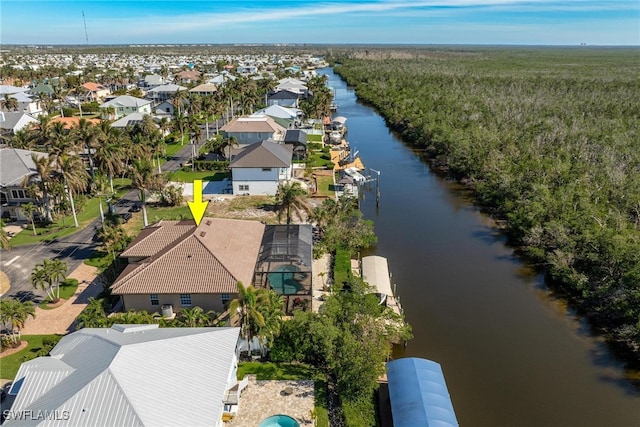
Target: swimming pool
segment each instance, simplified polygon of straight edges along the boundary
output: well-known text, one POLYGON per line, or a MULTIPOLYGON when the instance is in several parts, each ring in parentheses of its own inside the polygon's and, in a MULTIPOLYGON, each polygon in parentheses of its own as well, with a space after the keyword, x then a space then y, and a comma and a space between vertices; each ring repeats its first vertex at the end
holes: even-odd
POLYGON ((261 421, 258 427, 300 427, 299 423, 294 419, 286 415, 282 414, 271 416, 261 421))
POLYGON ((301 270, 295 265, 280 265, 271 272, 267 274, 271 288, 282 295, 291 295, 296 294, 299 290, 303 289, 302 285, 295 280, 293 276, 301 270))

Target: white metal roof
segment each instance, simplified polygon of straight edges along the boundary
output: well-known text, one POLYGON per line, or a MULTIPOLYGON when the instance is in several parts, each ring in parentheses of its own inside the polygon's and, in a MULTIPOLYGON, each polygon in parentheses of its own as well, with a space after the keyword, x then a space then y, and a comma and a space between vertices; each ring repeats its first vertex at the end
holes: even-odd
POLYGON ((368 256, 362 258, 362 277, 365 282, 377 289, 378 293, 389 295, 393 295, 387 262, 386 258, 379 256, 368 256))
MULTIPOLYGON (((52 351, 50 357, 39 358, 23 363, 14 382, 20 385, 18 395, 12 407, 12 411, 67 411, 69 418, 64 424, 71 426, 187 426, 215 425, 222 417, 224 392, 235 383, 236 348, 240 328, 159 328, 155 325, 126 325, 121 327, 83 329, 64 337, 52 351)), ((27 423, 10 420, 4 425, 49 425, 46 420, 31 420, 27 423)))

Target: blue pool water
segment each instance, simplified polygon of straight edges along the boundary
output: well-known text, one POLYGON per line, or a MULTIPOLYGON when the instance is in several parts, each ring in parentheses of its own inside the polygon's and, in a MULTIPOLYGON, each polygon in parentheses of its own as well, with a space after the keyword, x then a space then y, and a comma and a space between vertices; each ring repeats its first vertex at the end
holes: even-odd
POLYGON ((280 414, 271 416, 261 421, 258 427, 300 427, 299 423, 294 419, 286 415, 280 414))
POLYGON ((297 281, 293 279, 294 273, 301 271, 296 265, 282 265, 277 267, 274 271, 268 274, 269 283, 273 290, 283 295, 287 295, 296 294, 302 287, 297 281))

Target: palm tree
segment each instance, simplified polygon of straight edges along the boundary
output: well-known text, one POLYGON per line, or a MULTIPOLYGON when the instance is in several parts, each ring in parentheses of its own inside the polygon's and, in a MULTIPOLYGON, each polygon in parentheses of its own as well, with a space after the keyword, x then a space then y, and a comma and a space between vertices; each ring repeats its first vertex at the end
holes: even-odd
POLYGON ((15 98, 8 94, 4 94, 3 98, 1 99, 0 100, 0 108, 5 109, 9 112, 13 111, 17 111, 19 104, 16 98, 15 98))
POLYGON ((50 194, 49 190, 53 180, 52 177, 54 170, 54 164, 51 156, 46 157, 44 156, 37 156, 36 154, 32 154, 32 159, 35 165, 37 174, 39 175, 38 188, 42 195, 42 201, 45 211, 45 218, 47 222, 52 222, 50 194))
POLYGON ((58 167, 66 189, 72 211, 75 228, 79 227, 73 196, 73 192, 77 193, 81 191, 85 191, 88 185, 88 181, 89 175, 86 170, 82 161, 77 155, 64 155, 58 159, 58 167))
POLYGON ((66 278, 66 274, 68 267, 67 263, 62 261, 59 259, 55 259, 51 260, 44 260, 43 263, 48 279, 51 283, 55 283, 55 287, 57 292, 56 297, 58 300, 60 297, 59 293, 60 289, 60 282, 66 278))
POLYGON ((134 161, 131 171, 132 186, 139 191, 139 196, 141 203, 143 214, 143 222, 145 227, 148 226, 148 222, 146 208, 146 191, 161 190, 164 183, 164 178, 162 175, 154 173, 154 169, 152 164, 148 159, 142 158, 134 161))
POLYGON ((265 321, 264 316, 259 308, 263 304, 267 303, 269 297, 265 289, 256 289, 251 285, 246 287, 240 282, 237 283, 238 291, 238 297, 230 302, 229 308, 229 312, 233 315, 237 314, 242 336, 246 340, 249 353, 251 352, 251 343, 254 337, 259 335, 265 326, 265 321))
POLYGON ((4 226, 5 226, 4 222, 1 218, 0 221, 0 249, 6 250, 10 250, 12 246, 7 232, 5 231, 4 226))
POLYGON ((7 299, 0 301, 0 319, 4 327, 6 328, 6 324, 10 324, 11 328, 12 336, 14 343, 18 343, 20 339, 20 332, 29 316, 35 318, 35 308, 32 301, 28 301, 22 302, 15 299, 7 299))
POLYGON ((97 237, 103 244, 107 252, 112 255, 113 259, 116 260, 118 254, 125 249, 129 241, 129 237, 123 227, 119 225, 113 226, 105 225, 97 230, 97 237))
POLYGON ((81 144, 83 149, 86 150, 89 162, 90 172, 92 180, 95 180, 95 170, 93 158, 93 154, 100 142, 100 136, 94 124, 83 118, 79 120, 78 126, 72 129, 72 136, 81 144))
POLYGON ((183 326, 188 327, 203 327, 211 325, 215 316, 215 312, 213 311, 204 312, 204 310, 200 307, 197 306, 190 309, 188 308, 184 308, 179 312, 178 320, 183 326))
POLYGON ((37 206, 32 203, 28 203, 21 206, 21 207, 23 211, 29 218, 32 225, 32 228, 34 235, 37 235, 34 218, 34 213, 38 210, 37 206))
POLYGON ((263 316, 265 323, 265 325, 261 332, 261 345, 263 356, 265 353, 265 347, 268 347, 272 345, 274 340, 280 333, 282 322, 282 318, 285 314, 284 310, 285 306, 285 297, 272 290, 266 292, 267 297, 265 303, 258 308, 263 316))
POLYGON ((87 305, 85 308, 76 319, 76 328, 87 328, 104 327, 108 326, 109 322, 104 305, 104 300, 90 297, 87 305))
POLYGON ((235 147, 239 147, 239 144, 235 136, 231 136, 223 139, 221 144, 220 145, 220 149, 222 153, 226 147, 228 149, 228 153, 226 156, 227 160, 230 160, 231 153, 231 149, 235 147))
POLYGON ((98 132, 100 142, 96 147, 94 155, 95 164, 98 169, 109 177, 110 186, 112 195, 114 193, 113 180, 114 176, 123 170, 123 162, 124 154, 123 147, 125 144, 126 137, 123 132, 118 129, 112 128, 108 122, 102 122, 99 127, 98 132))
POLYGON ((280 222, 283 214, 286 213, 286 223, 290 224, 292 219, 291 212, 293 210, 295 211, 299 219, 303 219, 302 213, 310 214, 312 210, 306 200, 307 192, 301 186, 299 182, 293 181, 279 185, 275 198, 276 198, 276 203, 275 208, 280 222))

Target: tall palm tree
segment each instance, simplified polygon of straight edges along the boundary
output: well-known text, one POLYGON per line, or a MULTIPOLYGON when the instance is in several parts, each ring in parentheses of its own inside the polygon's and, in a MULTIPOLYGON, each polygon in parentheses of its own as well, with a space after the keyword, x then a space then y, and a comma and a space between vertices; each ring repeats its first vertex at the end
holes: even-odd
POLYGON ((107 175, 109 179, 110 186, 112 195, 114 193, 113 180, 115 175, 123 171, 124 167, 124 152, 123 147, 127 138, 125 134, 120 129, 112 128, 108 122, 102 122, 99 127, 98 134, 100 143, 96 147, 94 155, 94 159, 98 170, 107 175))
POLYGON ((54 162, 51 156, 37 156, 36 154, 32 154, 32 159, 35 165, 36 171, 39 177, 38 188, 42 196, 42 202, 44 206, 45 214, 45 218, 48 223, 53 221, 51 212, 50 187, 53 180, 54 162))
POLYGON ((37 235, 34 218, 34 214, 37 210, 38 209, 36 205, 32 203, 28 203, 21 206, 22 211, 28 216, 32 225, 32 228, 34 235, 37 235))
POLYGON ((66 274, 68 267, 67 263, 62 261, 59 259, 55 259, 51 260, 44 260, 43 264, 49 283, 55 284, 56 292, 56 298, 59 299, 60 286, 60 282, 66 278, 66 274))
POLYGON ((83 161, 76 155, 67 155, 65 154, 58 158, 57 162, 59 171, 64 183, 68 196, 74 220, 74 224, 76 228, 79 227, 73 196, 74 193, 78 193, 87 189, 89 175, 86 171, 83 161))
POLYGON ((98 229, 97 234, 98 239, 102 242, 107 252, 112 255, 114 262, 117 258, 118 254, 125 249, 129 241, 129 237, 123 227, 119 225, 113 226, 104 225, 104 226, 98 229))
POLYGON ((286 213, 286 223, 290 225, 292 217, 292 209, 296 213, 299 219, 303 220, 303 213, 310 215, 312 211, 306 199, 307 191, 301 187, 300 183, 295 181, 291 181, 279 185, 275 198, 276 200, 275 209, 278 215, 279 222, 281 221, 282 215, 286 213))
POLYGON ((143 214, 143 221, 145 228, 148 224, 146 205, 147 191, 161 190, 164 183, 164 176, 155 173, 152 163, 146 158, 141 158, 134 161, 131 170, 132 186, 139 191, 139 195, 143 214))
POLYGON ((263 355, 264 353, 264 347, 271 346, 275 338, 280 334, 281 326, 283 321, 282 318, 285 314, 285 297, 272 290, 266 292, 265 304, 259 306, 259 310, 262 314, 265 322, 265 325, 261 332, 261 344, 263 348, 263 355))
POLYGON ((229 311, 233 317, 237 315, 241 330, 241 334, 246 341, 249 353, 251 349, 250 346, 252 341, 255 336, 259 336, 265 326, 265 321, 264 316, 258 307, 266 303, 269 298, 265 289, 256 289, 250 285, 246 287, 240 282, 237 283, 238 291, 238 297, 230 302, 229 311))
POLYGON ((100 142, 100 136, 95 125, 84 118, 81 118, 77 126, 72 129, 71 136, 76 139, 79 144, 86 152, 89 162, 90 172, 92 180, 95 180, 95 169, 93 157, 93 154, 100 142))

